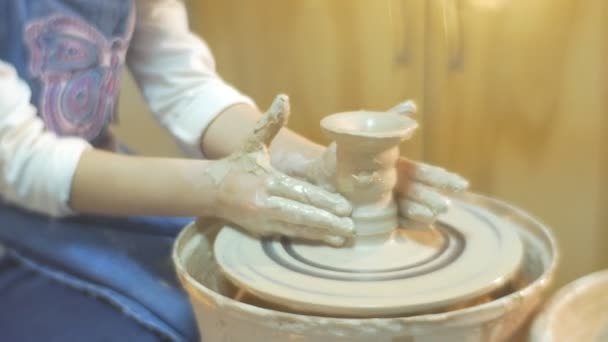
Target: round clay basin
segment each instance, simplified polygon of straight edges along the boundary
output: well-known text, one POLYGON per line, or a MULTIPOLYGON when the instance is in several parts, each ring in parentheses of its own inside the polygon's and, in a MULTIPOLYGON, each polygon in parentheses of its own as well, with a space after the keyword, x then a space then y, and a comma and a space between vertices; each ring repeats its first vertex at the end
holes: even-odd
POLYGON ((206 341, 264 342, 295 341, 372 341, 376 342, 421 341, 519 341, 528 333, 525 329, 530 316, 538 306, 553 279, 558 259, 558 252, 554 237, 548 228, 521 210, 502 202, 478 195, 467 193, 458 196, 459 198, 491 210, 496 214, 516 223, 525 249, 524 265, 517 281, 509 292, 498 295, 496 299, 474 303, 463 303, 462 309, 455 307, 445 312, 412 316, 384 318, 352 318, 324 317, 291 313, 281 308, 274 308, 245 294, 224 278, 213 258, 213 240, 224 223, 208 221, 200 225, 190 224, 180 234, 173 249, 173 260, 180 280, 191 299, 202 339, 206 341))
POLYGON ((531 341, 554 342, 579 341, 591 342, 608 341, 608 270, 598 272, 588 275, 573 282, 560 289, 550 300, 535 321, 531 333, 531 341))

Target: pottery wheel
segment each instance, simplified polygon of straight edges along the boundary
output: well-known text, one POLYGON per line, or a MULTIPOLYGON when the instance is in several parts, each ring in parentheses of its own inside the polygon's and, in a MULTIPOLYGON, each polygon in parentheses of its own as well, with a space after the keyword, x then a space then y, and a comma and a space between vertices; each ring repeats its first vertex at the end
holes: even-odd
POLYGON ((358 241, 352 246, 336 248, 287 239, 256 239, 237 229, 226 227, 217 236, 214 247, 215 257, 224 275, 239 287, 262 299, 297 311, 323 315, 371 317, 409 314, 437 310, 480 297, 504 286, 519 270, 523 257, 523 245, 513 224, 485 209, 465 202, 454 200, 451 209, 438 220, 432 228, 410 229, 398 229, 382 241, 358 241))

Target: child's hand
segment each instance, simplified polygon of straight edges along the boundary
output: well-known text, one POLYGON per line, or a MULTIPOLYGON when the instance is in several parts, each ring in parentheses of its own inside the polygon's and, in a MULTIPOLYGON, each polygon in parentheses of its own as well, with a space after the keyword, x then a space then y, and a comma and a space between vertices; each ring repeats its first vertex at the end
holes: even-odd
POLYGON ((206 173, 213 179, 216 186, 215 204, 206 215, 219 217, 236 224, 253 234, 262 236, 273 235, 283 235, 321 241, 334 245, 340 245, 354 233, 353 223, 349 217, 352 208, 348 201, 338 194, 332 193, 310 184, 290 177, 272 168, 268 151, 268 145, 285 123, 289 114, 289 105, 287 96, 278 96, 267 113, 263 117, 241 151, 237 152, 226 158, 215 162, 206 169, 206 173))

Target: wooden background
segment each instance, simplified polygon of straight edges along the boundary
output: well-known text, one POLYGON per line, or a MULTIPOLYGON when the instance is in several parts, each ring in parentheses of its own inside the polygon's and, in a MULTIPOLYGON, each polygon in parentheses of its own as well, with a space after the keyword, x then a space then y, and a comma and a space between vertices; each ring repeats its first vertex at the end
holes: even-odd
MULTIPOLYGON (((279 91, 291 95, 293 114, 289 127, 317 141, 328 142, 318 127, 319 119, 329 113, 353 109, 386 109, 406 98, 414 98, 420 106, 419 120, 421 128, 414 139, 404 144, 403 149, 408 156, 444 166, 470 178, 475 191, 507 200, 529 211, 553 228, 561 244, 562 260, 558 285, 608 265, 608 101, 608 3, 603 0, 291 0, 198 0, 189 2, 192 27, 204 37, 214 51, 219 69, 224 78, 254 98, 263 109, 279 91)), ((131 81, 127 80, 121 107, 122 122, 117 132, 144 154, 179 155, 175 146, 147 115, 145 108, 131 81)))

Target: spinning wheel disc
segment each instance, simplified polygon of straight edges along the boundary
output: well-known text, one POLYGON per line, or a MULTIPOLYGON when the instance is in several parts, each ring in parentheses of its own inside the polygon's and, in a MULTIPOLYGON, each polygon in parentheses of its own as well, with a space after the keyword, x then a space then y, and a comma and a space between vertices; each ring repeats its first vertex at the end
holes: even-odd
POLYGON ((488 210, 459 200, 454 200, 451 209, 436 222, 434 228, 416 229, 397 229, 388 238, 358 241, 352 246, 337 248, 287 239, 256 239, 236 229, 227 226, 218 234, 214 247, 215 257, 224 275, 238 286, 262 299, 297 311, 324 315, 370 317, 410 314, 423 311, 436 310, 482 296, 505 285, 519 269, 523 258, 523 246, 514 224, 497 216, 488 210))

